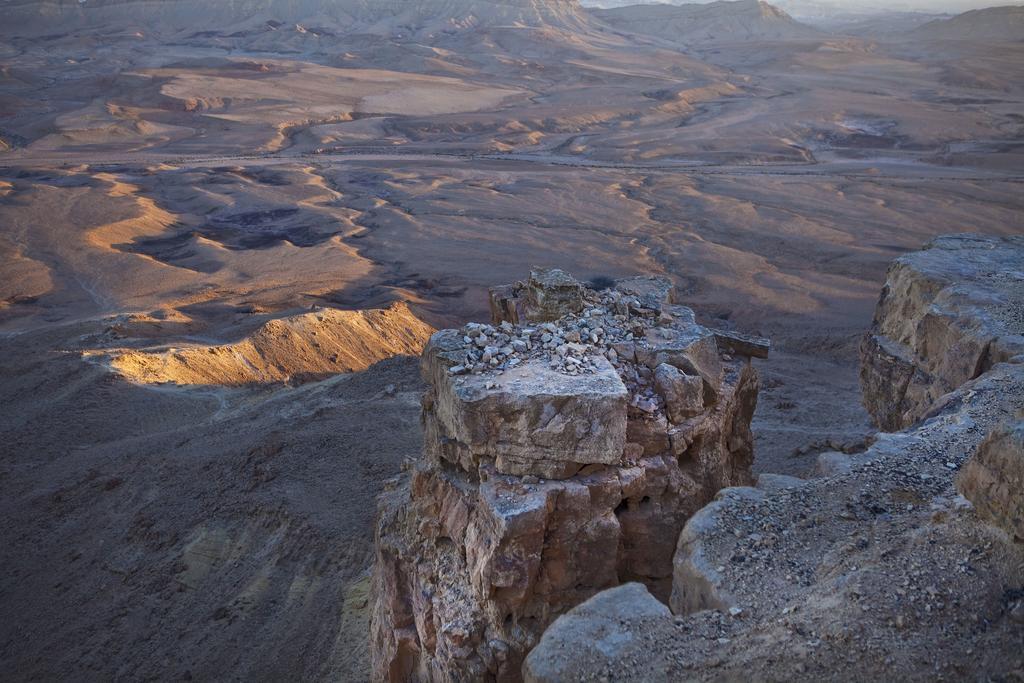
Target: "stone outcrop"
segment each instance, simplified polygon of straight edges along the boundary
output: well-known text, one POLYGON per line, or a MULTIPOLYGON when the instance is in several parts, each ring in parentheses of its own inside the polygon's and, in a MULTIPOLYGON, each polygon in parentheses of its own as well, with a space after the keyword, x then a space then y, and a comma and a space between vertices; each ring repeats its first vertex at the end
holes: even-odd
POLYGON ((1024 352, 1024 237, 997 238, 974 235, 954 235, 937 238, 922 250, 898 258, 889 269, 870 333, 864 339, 861 350, 861 379, 865 406, 881 429, 892 431, 906 428, 926 415, 938 398, 996 365, 1024 352))
POLYGON ((528 281, 492 288, 489 293, 492 318, 495 322, 506 321, 515 324, 528 321, 537 322, 547 322, 556 320, 566 314, 578 314, 583 308, 584 286, 567 273, 557 269, 535 269, 530 274, 528 281))
MULTIPOLYGON (((400 681, 520 680, 522 659, 554 619, 604 589, 637 581, 663 604, 669 601, 676 539, 686 520, 724 487, 751 484, 752 438, 749 427, 757 397, 757 375, 745 356, 721 352, 715 332, 696 324, 692 310, 673 304, 670 283, 659 278, 628 278, 600 291, 587 288, 563 272, 535 270, 527 282, 492 290, 493 325, 474 324, 434 334, 423 353, 422 370, 429 387, 423 401, 424 453, 381 498, 374 567, 371 642, 374 680, 400 681)), ((761 355, 767 342, 747 340, 761 355)))
POLYGON ((1018 420, 1010 425, 992 432, 965 465, 957 480, 957 488, 975 507, 979 515, 1001 527, 1012 537, 1024 542, 1024 421, 1018 420))
MULTIPOLYGON (((647 629, 655 629, 672 616, 669 609, 650 594, 645 587, 637 583, 628 583, 599 593, 554 622, 545 635, 549 642, 571 644, 572 657, 567 657, 565 651, 542 647, 534 649, 524 667, 524 680, 528 683, 558 683, 574 679, 579 672, 578 661, 585 661, 592 667, 597 661, 607 665, 627 657, 632 658, 645 656, 636 647, 635 633, 647 629)), ((652 672, 651 682, 669 680, 666 675, 652 672)))
MULTIPOLYGON (((820 462, 821 477, 807 481, 761 476, 756 487, 727 487, 685 524, 676 549, 669 616, 626 609, 603 592, 557 620, 524 661, 524 678, 529 681, 789 680, 970 679, 1013 680, 1024 673, 1024 586, 1024 544, 1011 539, 1021 536, 1024 390, 1024 356, 1011 354, 1015 346, 1014 312, 1006 303, 1020 300, 1019 241, 959 236, 939 239, 924 252, 903 257, 894 268, 879 306, 875 332, 905 345, 900 351, 927 380, 878 400, 874 406, 894 424, 927 415, 906 431, 879 434, 865 452, 850 455, 830 454, 820 462), (615 651, 589 646, 601 624, 614 622, 615 651), (917 321, 897 331, 900 312, 917 321), (975 341, 987 338, 983 353, 975 341)), ((864 360, 868 377, 878 372, 878 357, 868 353, 864 360)), ((632 594, 630 604, 644 605, 646 598, 632 594)), ((865 386, 881 391, 874 379, 865 386)))

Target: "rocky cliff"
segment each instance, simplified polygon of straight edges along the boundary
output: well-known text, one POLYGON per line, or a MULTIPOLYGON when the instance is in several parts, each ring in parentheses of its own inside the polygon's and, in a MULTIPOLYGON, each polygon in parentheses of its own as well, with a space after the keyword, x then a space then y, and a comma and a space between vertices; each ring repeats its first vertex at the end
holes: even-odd
POLYGON ((728 487, 686 523, 675 553, 670 612, 637 584, 605 591, 556 620, 524 662, 524 679, 532 682, 592 680, 644 681, 748 679, 786 680, 975 679, 1012 680, 1024 675, 1024 546, 1019 541, 1023 505, 1020 415, 1024 414, 1024 357, 1018 350, 1024 306, 1024 243, 962 235, 938 239, 924 250, 899 259, 890 270, 864 354, 865 400, 880 423, 894 428, 914 422, 905 432, 881 434, 869 449, 853 456, 828 455, 821 478, 806 480, 762 476, 756 487, 728 487))
POLYGON ((767 354, 767 342, 701 327, 690 309, 672 303, 671 284, 658 278, 630 278, 596 292, 560 271, 534 271, 528 281, 492 291, 493 325, 475 324, 434 334, 422 356, 422 373, 429 387, 423 401, 424 453, 381 499, 373 580, 371 643, 374 681, 520 680, 521 661, 553 619, 600 591, 627 582, 639 582, 664 603, 670 599, 675 541, 686 520, 724 487, 751 484, 752 438, 749 426, 757 398, 757 378, 748 356, 767 354))
POLYGON ((865 406, 881 428, 890 432, 907 427, 926 415, 940 397, 1024 351, 1024 238, 998 238, 973 235, 952 235, 938 238, 921 250, 897 259, 889 269, 870 332, 861 347, 861 379, 865 406))

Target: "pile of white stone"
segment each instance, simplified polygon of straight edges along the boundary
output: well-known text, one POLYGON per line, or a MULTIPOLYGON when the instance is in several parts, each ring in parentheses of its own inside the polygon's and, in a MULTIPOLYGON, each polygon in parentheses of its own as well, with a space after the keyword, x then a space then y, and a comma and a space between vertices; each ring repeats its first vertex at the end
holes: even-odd
MULTIPOLYGON (((616 289, 594 293, 589 291, 585 307, 578 315, 568 314, 557 321, 526 325, 515 325, 507 321, 494 325, 471 322, 461 328, 464 355, 461 364, 449 368, 450 375, 491 374, 500 375, 528 360, 540 358, 553 370, 568 375, 594 374, 600 370, 594 360, 601 355, 612 364, 631 393, 630 407, 654 416, 666 408, 663 396, 685 376, 670 365, 664 364, 653 370, 635 362, 634 342, 643 339, 649 329, 670 324, 675 320, 667 310, 649 308, 636 296, 625 295, 616 289)), ((692 322, 692 312, 678 306, 683 322, 692 322)))
POLYGON ((479 373, 493 371, 498 373, 520 364, 526 358, 544 357, 552 369, 572 375, 590 373, 596 371, 591 358, 600 354, 615 364, 618 354, 614 347, 614 343, 634 340, 628 307, 621 305, 621 294, 615 292, 602 296, 579 315, 570 315, 557 322, 547 322, 529 326, 518 326, 505 321, 496 327, 486 324, 470 323, 461 329, 466 347, 465 364, 451 368, 452 374, 479 373), (613 307, 627 312, 610 312, 613 307))

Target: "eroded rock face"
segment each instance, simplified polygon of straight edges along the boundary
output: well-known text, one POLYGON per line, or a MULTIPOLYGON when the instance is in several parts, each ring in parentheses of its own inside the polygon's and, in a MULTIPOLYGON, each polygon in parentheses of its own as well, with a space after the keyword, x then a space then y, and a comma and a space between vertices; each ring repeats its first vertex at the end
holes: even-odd
POLYGON ((635 580, 664 604, 670 598, 675 541, 686 520, 724 487, 751 484, 752 438, 749 426, 756 402, 757 377, 747 358, 719 353, 715 333, 695 323, 692 310, 672 304, 669 282, 654 278, 631 278, 597 293, 559 272, 535 271, 528 282, 492 291, 494 323, 437 332, 424 350, 422 368, 429 387, 423 401, 424 453, 382 498, 376 538, 371 642, 374 679, 395 681, 520 680, 522 659, 553 619, 604 589, 635 580))
POLYGON ((590 681, 715 680, 862 680, 935 678, 1014 679, 1024 670, 1024 651, 1020 647, 1024 611, 1021 578, 1024 556, 1021 521, 1024 516, 1024 355, 1017 354, 1021 282, 1021 241, 958 236, 939 239, 926 251, 901 258, 892 269, 864 360, 868 400, 882 423, 895 426, 928 415, 905 431, 879 434, 864 453, 822 455, 818 477, 807 481, 762 475, 757 485, 726 488, 685 523, 675 554, 670 616, 635 614, 600 594, 557 620, 528 657, 525 670, 530 680, 590 681), (614 657, 587 648, 586 641, 610 620, 616 640, 614 657), (912 380, 885 387, 885 378, 912 380))
POLYGON ((847 471, 779 488, 728 487, 687 522, 677 548, 670 616, 648 616, 606 605, 607 590, 558 619, 528 656, 524 669, 528 681, 610 681, 640 683, 663 680, 920 680, 941 672, 955 672, 958 678, 1012 680, 1024 665, 1020 642, 1024 604, 1020 592, 1024 543, 1014 542, 985 522, 995 519, 1001 527, 1014 518, 1012 465, 1002 424, 1024 407, 1024 364, 1001 364, 958 389, 934 418, 907 432, 883 435, 867 452, 854 455, 847 471), (617 640, 613 657, 589 647, 586 642, 609 621, 617 640), (961 467, 960 488, 984 493, 974 511, 959 500, 954 482, 961 467), (989 464, 976 471, 975 454, 981 443, 989 464), (1002 436, 984 438, 993 428, 1002 436))
POLYGON ((1004 529, 1012 537, 1024 542, 1024 420, 1019 420, 1007 426, 994 430, 979 447, 976 453, 967 461, 957 480, 957 489, 973 503, 979 515, 1004 529))
POLYGON ((881 428, 891 432, 910 426, 925 415, 938 398, 994 366, 1024 352, 1024 237, 999 238, 975 235, 954 235, 937 238, 923 250, 898 258, 889 269, 870 333, 865 337, 861 349, 861 379, 865 406, 881 428))

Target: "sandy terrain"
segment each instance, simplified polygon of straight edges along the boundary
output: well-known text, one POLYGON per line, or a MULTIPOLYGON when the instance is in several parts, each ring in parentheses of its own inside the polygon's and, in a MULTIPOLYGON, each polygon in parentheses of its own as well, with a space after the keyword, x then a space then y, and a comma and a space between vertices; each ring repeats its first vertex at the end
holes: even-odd
POLYGON ((690 43, 606 23, 567 1, 520 0, 469 12, 461 2, 418 2, 414 13, 377 15, 351 1, 352 22, 295 2, 300 17, 217 15, 185 27, 189 2, 150 17, 139 4, 102 22, 66 9, 0 30, 0 479, 3 485, 0 653, 7 679, 365 679, 365 596, 375 495, 420 446, 415 354, 429 327, 487 318, 486 287, 523 277, 533 264, 563 267, 582 278, 650 272, 670 276, 704 321, 774 338, 755 422, 758 470, 804 475, 820 450, 859 450, 872 430, 858 399, 856 353, 891 258, 945 232, 1023 233, 1024 221, 1024 43, 977 40, 977 15, 966 42, 932 38, 925 29, 893 38, 749 33, 756 22, 727 20, 743 34, 690 43))

